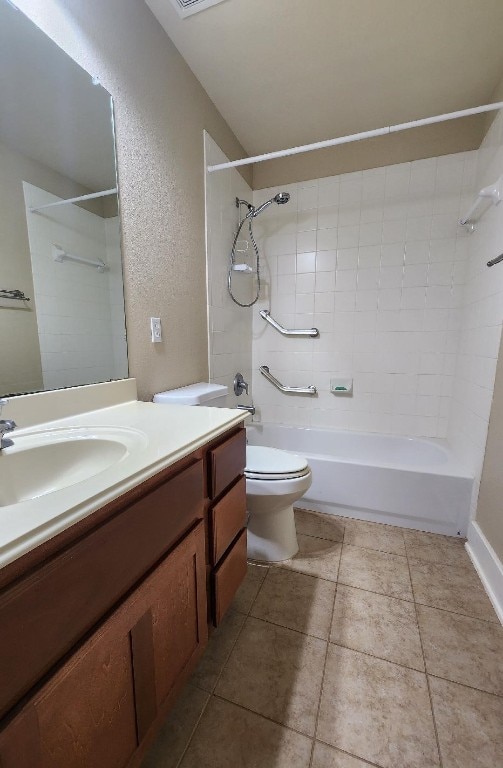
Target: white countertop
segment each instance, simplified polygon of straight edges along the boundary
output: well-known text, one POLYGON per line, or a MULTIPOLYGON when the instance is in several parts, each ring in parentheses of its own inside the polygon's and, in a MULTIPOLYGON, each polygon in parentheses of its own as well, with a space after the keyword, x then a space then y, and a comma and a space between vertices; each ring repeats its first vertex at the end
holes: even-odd
POLYGON ((122 428, 136 430, 140 433, 138 443, 121 460, 89 478, 47 494, 11 505, 0 507, 0 568, 41 544, 175 462, 242 422, 247 416, 246 412, 224 408, 178 406, 132 401, 48 422, 26 429, 17 429, 12 435, 15 444, 16 437, 72 427, 81 428, 122 428))

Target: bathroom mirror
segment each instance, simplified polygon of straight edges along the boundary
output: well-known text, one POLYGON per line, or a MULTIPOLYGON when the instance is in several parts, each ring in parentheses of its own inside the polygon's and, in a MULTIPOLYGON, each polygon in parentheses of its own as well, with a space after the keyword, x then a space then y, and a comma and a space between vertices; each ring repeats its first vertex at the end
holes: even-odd
POLYGON ((7 0, 0 0, 0 361, 0 395, 45 390, 122 378, 128 376, 112 101, 107 91, 7 0))

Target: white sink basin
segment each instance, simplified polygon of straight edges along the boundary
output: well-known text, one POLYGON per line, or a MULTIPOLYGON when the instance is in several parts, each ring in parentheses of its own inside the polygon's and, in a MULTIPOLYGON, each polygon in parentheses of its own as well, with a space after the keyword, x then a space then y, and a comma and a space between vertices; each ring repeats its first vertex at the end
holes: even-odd
POLYGON ((134 429, 100 427, 96 428, 80 428, 58 429, 18 436, 15 432, 10 435, 15 445, 0 452, 0 508, 49 494, 93 477, 122 461, 133 452, 144 448, 148 442, 146 434, 134 429))

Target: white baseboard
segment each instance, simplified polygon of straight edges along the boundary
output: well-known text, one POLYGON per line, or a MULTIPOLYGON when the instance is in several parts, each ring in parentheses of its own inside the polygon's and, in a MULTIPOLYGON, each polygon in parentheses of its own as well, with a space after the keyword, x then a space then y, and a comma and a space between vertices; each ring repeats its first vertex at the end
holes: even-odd
POLYGON ((474 520, 469 523, 468 540, 465 546, 500 621, 503 625, 503 565, 478 525, 474 520))

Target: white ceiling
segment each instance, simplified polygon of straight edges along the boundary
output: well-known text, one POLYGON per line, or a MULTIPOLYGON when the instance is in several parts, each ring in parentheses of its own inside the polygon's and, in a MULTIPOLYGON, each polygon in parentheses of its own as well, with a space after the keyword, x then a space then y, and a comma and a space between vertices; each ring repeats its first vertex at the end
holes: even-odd
POLYGON ((150 7, 248 153, 255 154, 487 103, 503 74, 503 0, 229 0, 182 20, 169 0, 145 0, 150 7))
POLYGON ((0 139, 18 151, 92 190, 97 191, 115 186, 115 161, 110 96, 103 88, 92 85, 91 76, 81 68, 22 13, 17 11, 4 0, 0 0, 0 139))

